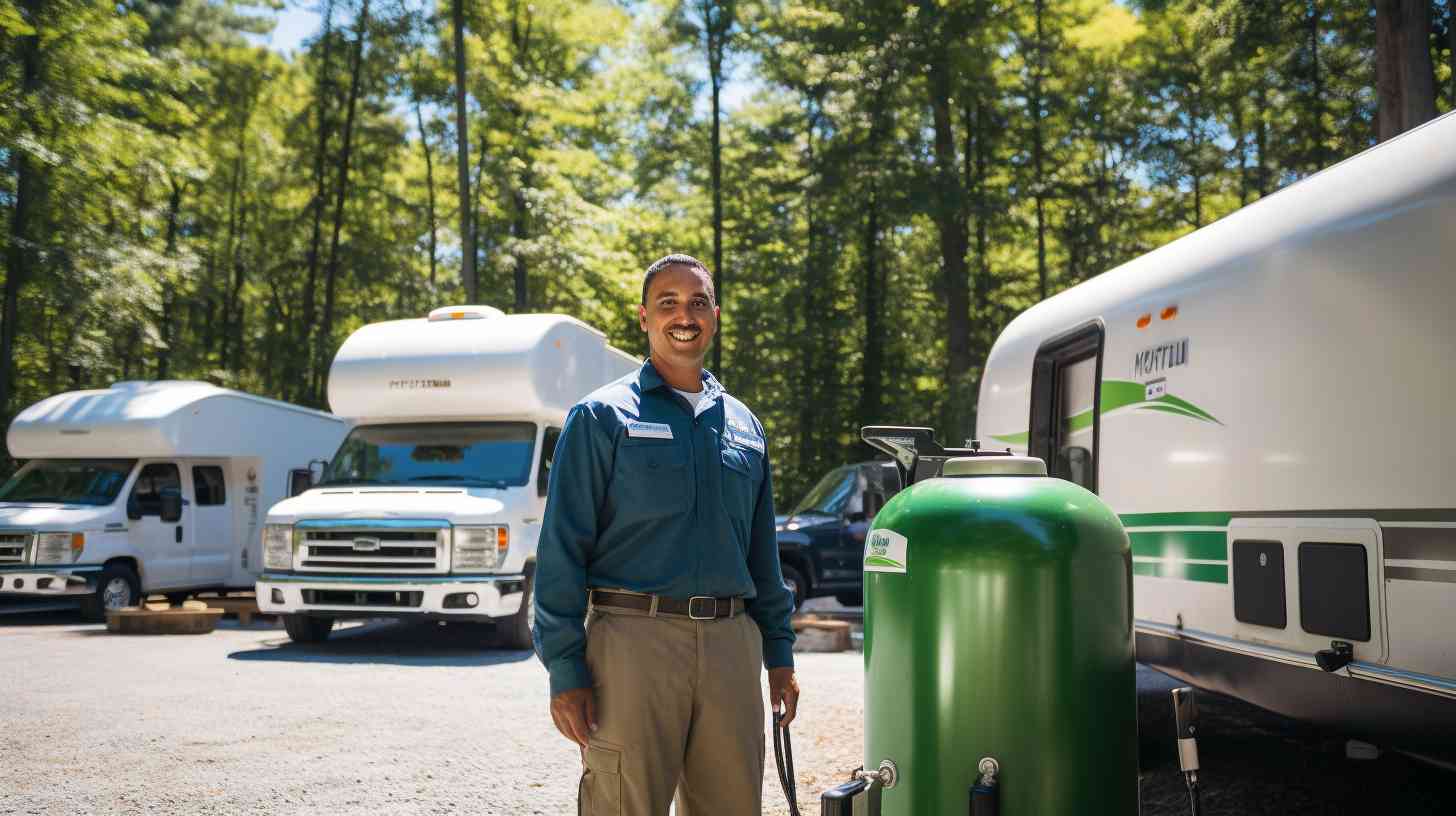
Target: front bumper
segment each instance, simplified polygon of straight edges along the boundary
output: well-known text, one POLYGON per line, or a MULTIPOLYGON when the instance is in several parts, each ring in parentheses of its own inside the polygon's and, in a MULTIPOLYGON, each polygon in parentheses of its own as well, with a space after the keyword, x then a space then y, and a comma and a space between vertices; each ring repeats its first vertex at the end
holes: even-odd
POLYGON ((33 568, 0 569, 0 594, 8 594, 53 597, 57 596, 84 595, 95 591, 101 567, 37 567, 33 568))
POLYGON ((264 573, 256 583, 256 599, 260 612, 270 614, 315 614, 333 617, 409 617, 424 616, 461 620, 484 620, 512 616, 520 610, 525 580, 524 574, 480 576, 442 576, 438 578, 292 574, 264 573), (474 606, 458 606, 469 593, 478 599, 474 606), (446 608, 447 597, 456 605, 446 608))

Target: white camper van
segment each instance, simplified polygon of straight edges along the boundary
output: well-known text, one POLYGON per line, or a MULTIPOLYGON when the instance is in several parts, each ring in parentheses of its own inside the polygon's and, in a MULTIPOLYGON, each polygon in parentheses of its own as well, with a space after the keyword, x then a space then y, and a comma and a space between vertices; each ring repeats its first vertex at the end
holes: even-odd
POLYGON ((637 369, 639 360, 608 345, 603 334, 570 317, 545 314, 507 316, 488 306, 438 308, 426 318, 377 323, 360 328, 343 343, 332 364, 328 386, 331 409, 356 423, 315 488, 271 508, 264 533, 265 571, 256 584, 260 609, 283 614, 290 638, 304 642, 326 639, 336 619, 417 616, 505 623, 509 642, 520 648, 530 648, 530 590, 552 452, 569 408, 591 391, 637 369))
POLYGON ((330 455, 348 430, 344 421, 331 415, 198 382, 120 382, 107 389, 62 393, 28 407, 13 420, 6 439, 12 455, 27 462, 0 489, 0 593, 78 599, 89 617, 136 603, 144 593, 184 594, 199 589, 249 589, 261 568, 260 511, 286 496, 294 470, 306 475, 312 461, 330 455))
POLYGON ((1094 490, 1120 514, 1132 542, 1137 657, 1186 680, 1291 716, 1390 741, 1449 745, 1456 727, 1456 553, 1456 437, 1451 428, 1456 385, 1456 116, 1446 115, 1027 310, 1005 329, 989 355, 979 397, 978 436, 1046 460, 1050 471, 1094 490))

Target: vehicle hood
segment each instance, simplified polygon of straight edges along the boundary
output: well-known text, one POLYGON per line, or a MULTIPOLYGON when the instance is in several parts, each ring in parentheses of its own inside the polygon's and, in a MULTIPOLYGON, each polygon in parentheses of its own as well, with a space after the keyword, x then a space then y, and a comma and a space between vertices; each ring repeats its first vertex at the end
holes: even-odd
POLYGON ((468 488, 343 487, 339 488, 316 488, 276 504, 268 512, 268 523, 292 523, 306 519, 440 519, 456 523, 512 521, 513 511, 523 503, 522 490, 498 490, 486 488, 468 488))
POLYGON ((54 503, 0 503, 0 528, 15 528, 84 531, 103 527, 108 521, 125 522, 115 506, 103 507, 54 503))

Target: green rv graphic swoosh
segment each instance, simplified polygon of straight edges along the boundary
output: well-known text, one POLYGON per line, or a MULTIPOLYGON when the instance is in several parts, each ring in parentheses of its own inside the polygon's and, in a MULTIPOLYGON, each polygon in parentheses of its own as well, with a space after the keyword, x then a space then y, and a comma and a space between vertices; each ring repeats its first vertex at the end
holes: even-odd
POLYGON ((885 557, 877 556, 871 556, 864 559, 864 565, 869 566, 881 566, 904 569, 904 565, 900 562, 885 557))
MULTIPOLYGON (((1146 410, 1176 415, 1198 421, 1223 425, 1215 417, 1203 409, 1186 400, 1170 394, 1165 394, 1153 400, 1146 399, 1146 384, 1131 381, 1104 380, 1100 389, 1100 414, 1105 415, 1121 409, 1146 410)), ((1079 431, 1091 427, 1093 420, 1093 409, 1088 409, 1071 417, 1068 422, 1071 431, 1079 431)), ((990 436, 993 440, 1014 445, 1023 445, 1029 441, 1029 432, 1023 432, 990 436)))

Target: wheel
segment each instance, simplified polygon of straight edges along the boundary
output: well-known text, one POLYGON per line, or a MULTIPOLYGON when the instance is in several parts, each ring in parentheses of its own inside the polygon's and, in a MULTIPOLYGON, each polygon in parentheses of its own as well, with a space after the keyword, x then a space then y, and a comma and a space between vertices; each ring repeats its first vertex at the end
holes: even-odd
POLYGON ((105 612, 137 605, 141 597, 140 581, 135 572, 125 564, 109 564, 104 568, 98 581, 95 592, 83 598, 81 604, 83 616, 90 621, 105 621, 105 612))
POLYGON ((329 618, 322 618, 299 614, 284 614, 283 617, 285 629, 291 640, 298 643, 319 643, 328 639, 333 627, 333 620, 329 618))
POLYGON ((851 592, 843 592, 835 594, 835 600, 843 606, 852 607, 858 607, 863 606, 863 595, 862 591, 855 591, 851 592))
POLYGON ((533 579, 534 565, 527 565, 522 592, 521 609, 510 618, 505 634, 504 643, 508 648, 526 650, 533 649, 532 632, 534 626, 533 579))
POLYGON ((805 595, 808 589, 808 584, 800 571, 794 566, 784 563, 781 567, 784 584, 793 594, 793 604, 792 611, 797 611, 802 605, 806 599, 805 595))

